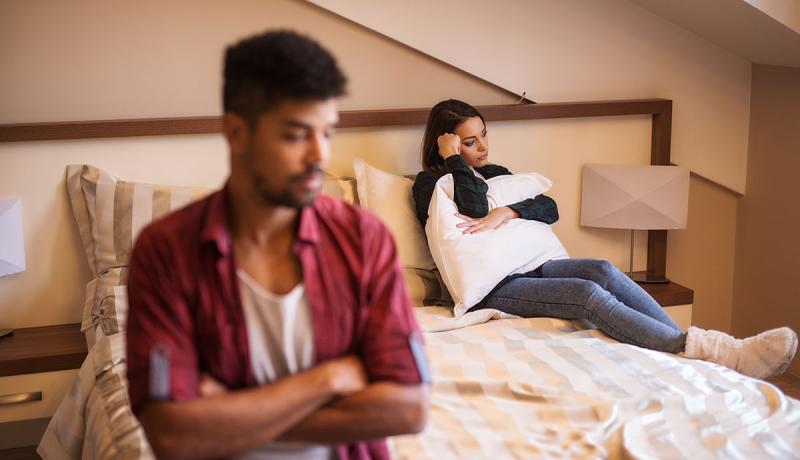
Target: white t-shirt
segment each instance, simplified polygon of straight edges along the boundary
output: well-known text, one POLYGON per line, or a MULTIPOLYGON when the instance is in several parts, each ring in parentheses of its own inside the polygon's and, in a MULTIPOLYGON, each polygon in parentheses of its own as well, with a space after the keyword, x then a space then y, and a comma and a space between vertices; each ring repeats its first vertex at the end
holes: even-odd
MULTIPOLYGON (((313 366, 314 354, 314 341, 309 308, 302 283, 298 284, 292 291, 285 295, 277 295, 269 292, 243 270, 239 269, 237 272, 247 331, 251 363, 256 381, 260 384, 272 382, 286 376, 300 372, 313 366)), ((302 443, 271 442, 256 450, 237 456, 236 460, 327 460, 336 458, 334 449, 329 445, 302 443)))

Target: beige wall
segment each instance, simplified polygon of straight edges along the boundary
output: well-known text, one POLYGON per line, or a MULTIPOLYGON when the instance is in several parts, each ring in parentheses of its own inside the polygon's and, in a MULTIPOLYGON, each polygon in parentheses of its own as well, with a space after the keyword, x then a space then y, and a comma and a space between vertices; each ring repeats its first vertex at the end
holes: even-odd
POLYGON ((688 228, 683 230, 669 231, 668 238, 667 271, 670 278, 681 284, 694 289, 695 293, 692 322, 699 327, 730 331, 732 322, 732 310, 736 224, 738 195, 696 175, 692 175, 690 182, 690 194, 688 228))
POLYGON ((224 47, 243 37, 271 27, 287 27, 307 33, 321 41, 337 55, 350 80, 350 94, 341 102, 344 109, 396 108, 431 106, 440 96, 442 88, 449 88, 453 96, 469 97, 477 103, 504 103, 515 101, 514 97, 478 79, 428 58, 421 58, 421 53, 394 43, 323 10, 301 1, 289 0, 238 0, 228 3, 211 0, 143 0, 134 2, 122 0, 78 0, 66 2, 43 0, 5 0, 0 3, 0 61, 3 69, 0 73, 0 123, 212 115, 220 113, 221 64, 224 47))
MULTIPOLYGON (((457 1, 430 2, 419 0, 385 4, 361 0, 311 0, 312 2, 519 94, 526 89, 529 98, 539 101, 591 100, 662 97, 674 100, 672 162, 690 167, 694 173, 691 184, 689 228, 669 233, 667 275, 695 290, 694 316, 696 325, 730 330, 732 314, 733 268, 737 192, 744 192, 749 114, 750 62, 625 0, 582 1, 578 0, 474 2, 467 8, 457 1), (725 187, 700 178, 708 176, 725 187), (406 27, 410 20, 419 25, 413 28, 406 27)), ((578 201, 570 201, 560 206, 578 206, 578 201)))
MULTIPOLYGON (((428 107, 445 95, 461 97, 483 104, 512 102, 514 97, 497 88, 305 3, 292 1, 240 1, 234 9, 217 2, 173 1, 169 2, 84 0, 73 2, 13 0, 0 2, 0 56, 4 65, 0 77, 0 123, 218 114, 222 45, 257 30, 272 27, 291 27, 310 32, 334 51, 350 78, 350 95, 341 103, 344 108, 428 107)), ((89 276, 63 183, 67 163, 88 163, 101 167, 125 179, 166 184, 218 186, 228 172, 226 148, 220 136, 170 136, 166 137, 0 144, 0 198, 21 198, 27 265, 26 272, 0 278, 0 328, 79 322, 84 287, 89 276)), ((373 149, 365 157, 377 160, 391 148, 406 149, 398 159, 405 172, 412 172, 420 135, 415 132, 406 138, 357 136, 373 149)))
POLYGON ((328 9, 518 94, 527 90, 528 97, 538 102, 648 98, 659 97, 674 100, 672 156, 674 162, 741 193, 745 191, 745 181, 749 108, 750 63, 745 59, 626 0, 512 0, 464 2, 460 0, 407 0, 400 2, 377 2, 370 0, 309 0, 328 9))
MULTIPOLYGON (((342 103, 345 108, 427 106, 444 97, 460 97, 477 104, 512 102, 513 96, 449 66, 320 9, 301 2, 241 2, 235 11, 213 2, 193 9, 194 2, 142 3, 87 1, 70 4, 17 1, 0 2, 0 54, 5 62, 14 62, 13 71, 0 73, 0 122, 217 114, 221 44, 267 26, 291 26, 310 31, 336 53, 351 78, 350 97, 342 103), (134 61, 147 72, 124 72, 134 61), (71 52, 78 66, 62 56, 71 52)), ((28 326, 78 321, 84 286, 88 276, 63 185, 64 166, 69 163, 92 163, 131 181, 217 186, 227 172, 225 145, 218 136, 175 136, 152 138, 0 144, 0 197, 22 198, 28 271, 0 279, 0 326, 28 326)), ((555 181, 552 194, 559 202, 563 219, 555 227, 573 256, 607 258, 622 268, 627 266, 628 232, 578 227, 580 165, 590 162, 647 163, 650 131, 647 117, 610 118, 497 123, 490 126, 493 158, 515 171, 537 170, 555 181)), ((733 265, 713 262, 732 258, 732 237, 714 238, 714 234, 731 235, 735 224, 735 195, 700 179, 692 178, 689 229, 670 233, 668 275, 696 290, 695 316, 701 325, 727 328, 730 324, 733 265)), ((352 175, 351 159, 359 156, 385 169, 405 174, 416 172, 422 127, 341 131, 336 139, 331 171, 352 175)), ((635 268, 644 268, 644 239, 640 237, 635 268)))
MULTIPOLYGON (((739 335, 749 335, 771 327, 788 326, 800 332, 800 241, 798 237, 800 225, 800 212, 797 174, 800 169, 800 69, 759 65, 754 65, 753 77, 748 176, 748 194, 741 199, 738 208, 733 330, 739 335)), ((796 360, 789 371, 800 375, 800 360, 796 360)))

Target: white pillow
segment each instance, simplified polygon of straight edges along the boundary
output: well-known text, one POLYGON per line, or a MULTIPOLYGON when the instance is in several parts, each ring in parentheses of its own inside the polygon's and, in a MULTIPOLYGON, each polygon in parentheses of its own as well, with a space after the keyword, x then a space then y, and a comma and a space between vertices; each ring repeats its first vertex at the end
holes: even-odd
MULTIPOLYGON (((528 272, 553 259, 567 258, 568 254, 548 224, 524 219, 512 219, 496 229, 479 233, 464 235, 462 229, 455 226, 464 221, 454 215, 458 210, 453 198, 453 179, 450 173, 438 180, 430 204, 426 232, 432 256, 455 303, 454 316, 459 317, 479 302, 501 281, 508 275, 528 272)), ((525 199, 532 198, 548 190, 552 184, 549 180, 535 173, 498 176, 486 181, 489 187, 487 195, 491 209, 516 203, 525 199)))
POLYGON ((431 270, 436 267, 430 254, 423 230, 416 216, 412 193, 413 181, 407 178, 395 175, 372 167, 362 160, 357 159, 353 162, 356 175, 356 185, 358 193, 358 199, 361 206, 369 210, 383 222, 394 236, 398 251, 398 255, 403 268, 413 268, 431 270))

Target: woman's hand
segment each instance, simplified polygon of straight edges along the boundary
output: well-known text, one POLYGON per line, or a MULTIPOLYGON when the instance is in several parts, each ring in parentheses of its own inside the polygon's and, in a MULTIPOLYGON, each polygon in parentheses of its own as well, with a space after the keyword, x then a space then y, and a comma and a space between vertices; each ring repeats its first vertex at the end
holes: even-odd
POLYGON ((459 154, 461 141, 460 137, 458 135, 451 133, 447 133, 440 135, 437 139, 439 149, 439 153, 442 158, 446 159, 451 156, 459 154))
POLYGON ((518 213, 509 207, 499 207, 491 211, 483 218, 473 218, 457 213, 456 216, 466 221, 456 226, 459 228, 466 228, 463 232, 465 234, 479 233, 485 231, 495 229, 511 219, 520 217, 518 213))

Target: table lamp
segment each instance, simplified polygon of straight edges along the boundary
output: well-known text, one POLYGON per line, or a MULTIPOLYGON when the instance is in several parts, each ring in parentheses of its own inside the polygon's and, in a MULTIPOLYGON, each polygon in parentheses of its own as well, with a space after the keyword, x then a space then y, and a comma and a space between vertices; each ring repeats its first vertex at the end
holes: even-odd
MULTIPOLYGON (((19 200, 0 200, 0 276, 4 276, 25 271, 25 255, 22 224, 21 206, 19 200)), ((0 328, 0 338, 11 334, 12 329, 6 329, 0 328)))
POLYGON ((629 229, 631 233, 630 259, 628 276, 638 282, 648 282, 665 283, 670 281, 664 277, 651 274, 633 274, 634 230, 662 230, 687 228, 689 181, 689 169, 677 166, 633 165, 612 165, 590 164, 584 166, 582 182, 581 214, 580 225, 587 227, 629 229))

